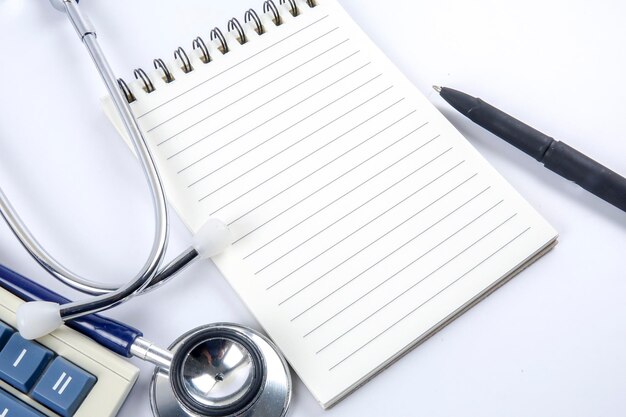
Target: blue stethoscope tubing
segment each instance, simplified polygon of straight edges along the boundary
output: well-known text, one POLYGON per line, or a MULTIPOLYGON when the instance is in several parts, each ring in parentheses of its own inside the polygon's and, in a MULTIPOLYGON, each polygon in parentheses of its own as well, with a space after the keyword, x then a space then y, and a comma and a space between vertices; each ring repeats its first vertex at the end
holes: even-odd
MULTIPOLYGON (((138 339, 144 337, 142 332, 124 323, 96 314, 90 314, 64 323, 69 327, 85 335, 104 347, 122 356, 129 358, 134 356, 131 349, 138 339)), ((39 284, 23 276, 0 264, 0 286, 24 301, 44 301, 62 304, 70 302, 70 300, 39 284)))

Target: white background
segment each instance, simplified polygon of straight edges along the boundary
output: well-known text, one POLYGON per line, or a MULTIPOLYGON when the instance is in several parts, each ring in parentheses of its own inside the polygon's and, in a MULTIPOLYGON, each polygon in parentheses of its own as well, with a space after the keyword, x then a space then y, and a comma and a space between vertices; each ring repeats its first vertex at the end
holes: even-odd
MULTIPOLYGON (((530 0, 519 2, 497 0, 383 1, 339 0, 353 17, 414 83, 424 92, 485 156, 561 233, 560 243, 553 252, 331 410, 323 412, 300 382, 296 380, 291 415, 312 417, 375 416, 622 416, 626 414, 626 215, 542 168, 539 164, 454 113, 429 87, 433 84, 447 85, 478 95, 541 130, 593 156, 618 172, 626 174, 626 51, 625 3, 617 0, 530 0)), ((139 167, 100 110, 98 99, 105 91, 67 20, 42 0, 0 0, 0 184, 28 223, 50 251, 76 270, 103 280, 126 281, 142 264, 152 237, 149 199, 139 167)), ((98 28, 99 37, 116 73, 131 80, 133 67, 151 68, 153 57, 169 58, 179 44, 189 49, 192 40, 250 7, 260 8, 260 0, 182 0, 174 2, 143 0, 83 0, 81 4, 98 28)), ((194 266, 167 287, 109 313, 144 330, 147 337, 163 346, 193 326, 215 321, 233 321, 256 327, 254 320, 208 261, 194 266)), ((5 225, 0 223, 0 262, 74 298, 84 297, 63 288, 29 259, 5 225)), ((120 415, 126 417, 150 416, 147 391, 151 368, 136 361, 143 373, 120 415)), ((175 216, 171 229, 171 257, 186 246, 190 236, 175 216)))

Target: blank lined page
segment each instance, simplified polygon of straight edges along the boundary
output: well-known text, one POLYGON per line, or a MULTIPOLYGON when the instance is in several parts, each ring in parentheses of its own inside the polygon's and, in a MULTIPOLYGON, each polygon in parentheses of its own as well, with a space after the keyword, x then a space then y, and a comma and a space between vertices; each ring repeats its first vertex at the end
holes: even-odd
POLYGON ((241 45, 229 34, 230 53, 222 55, 215 42, 208 46, 213 60, 204 64, 197 53, 190 53, 194 70, 185 75, 178 67, 180 62, 170 65, 175 81, 166 85, 156 72, 151 75, 157 91, 146 95, 135 82, 132 86, 138 100, 131 105, 164 177, 169 200, 192 231, 198 229, 210 215, 220 217, 231 227, 234 245, 213 261, 286 356, 293 368, 324 407, 330 406, 488 292, 554 242, 557 233, 531 209, 370 42, 334 0, 319 0, 313 8, 299 1, 300 16, 292 17, 284 6, 280 8, 284 23, 276 27, 267 16, 261 16, 268 32, 260 36, 247 27, 248 43, 241 45))

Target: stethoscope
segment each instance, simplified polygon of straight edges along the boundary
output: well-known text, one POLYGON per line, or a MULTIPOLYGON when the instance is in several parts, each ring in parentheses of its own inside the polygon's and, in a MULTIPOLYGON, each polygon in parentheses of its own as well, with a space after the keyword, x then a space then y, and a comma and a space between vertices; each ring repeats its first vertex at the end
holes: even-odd
POLYGON ((147 261, 135 278, 119 288, 100 284, 84 278, 63 266, 40 245, 20 218, 0 188, 0 212, 18 239, 35 260, 53 276, 72 288, 95 296, 88 300, 72 302, 20 275, 0 266, 0 285, 26 301, 16 312, 17 329, 25 339, 37 339, 57 329, 64 323, 118 354, 128 357, 135 356, 156 365, 151 384, 151 403, 154 415, 159 417, 252 416, 282 417, 287 413, 291 396, 291 380, 288 366, 276 346, 268 339, 254 330, 234 324, 220 323, 204 326, 184 334, 166 350, 158 347, 144 339, 141 332, 127 325, 93 314, 121 304, 136 296, 162 285, 196 259, 207 259, 219 253, 230 244, 230 235, 227 227, 219 219, 209 219, 194 237, 192 246, 166 266, 161 267, 167 246, 169 222, 163 187, 155 164, 126 100, 118 88, 118 84, 98 44, 94 27, 81 13, 77 0, 49 0, 56 9, 65 12, 96 65, 133 144, 151 191, 155 218, 155 238, 147 261))
MULTIPOLYGON (((288 365, 272 342, 254 330, 237 325, 222 323, 211 324, 189 331, 173 342, 167 350, 157 347, 145 339, 140 331, 120 322, 95 314, 90 314, 67 322, 68 326, 80 332, 112 351, 126 357, 137 357, 156 365, 150 385, 150 400, 154 415, 158 417, 222 417, 226 416, 255 417, 281 417, 286 415, 291 400, 291 380, 288 365)), ((62 304, 68 300, 35 282, 0 265, 0 286, 26 301, 41 300, 62 304)))

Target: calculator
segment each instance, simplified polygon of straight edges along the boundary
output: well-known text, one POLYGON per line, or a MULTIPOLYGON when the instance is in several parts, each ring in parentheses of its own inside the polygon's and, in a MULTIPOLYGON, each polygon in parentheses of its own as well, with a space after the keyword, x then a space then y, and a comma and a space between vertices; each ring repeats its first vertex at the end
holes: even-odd
POLYGON ((116 415, 138 377, 139 369, 123 358, 109 351, 83 335, 65 326, 43 338, 33 341, 23 339, 15 329, 15 311, 24 301, 0 287, 0 417, 107 417, 116 415))

